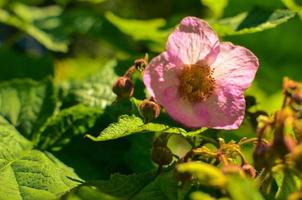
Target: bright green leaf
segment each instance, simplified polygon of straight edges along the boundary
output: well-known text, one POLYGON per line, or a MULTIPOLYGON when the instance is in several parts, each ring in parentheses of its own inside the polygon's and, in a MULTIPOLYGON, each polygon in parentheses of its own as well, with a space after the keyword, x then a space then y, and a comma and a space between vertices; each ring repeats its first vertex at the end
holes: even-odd
POLYGON ((198 179, 200 183, 200 184, 204 184, 210 186, 219 187, 221 188, 225 186, 227 182, 227 180, 224 174, 217 168, 209 164, 201 162, 186 162, 188 163, 184 163, 177 166, 177 171, 181 173, 188 173, 192 175, 198 179))
POLYGON ((140 192, 133 197, 132 200, 140 200, 144 199, 153 200, 173 200, 178 199, 178 195, 177 190, 178 188, 177 181, 173 174, 173 171, 169 172, 167 172, 163 173, 156 177, 156 179, 143 188, 140 192))
POLYGON ((211 13, 214 18, 219 18, 223 15, 224 9, 227 5, 228 4, 228 0, 201 0, 202 4, 206 6, 210 9, 212 13, 211 13))
POLYGON ((214 198, 207 194, 200 191, 195 191, 197 192, 194 192, 190 194, 190 199, 193 200, 214 200, 214 198))
POLYGON ((121 199, 113 197, 109 195, 103 193, 98 190, 97 189, 97 188, 89 186, 81 186, 69 192, 63 196, 62 196, 61 200, 121 200, 121 199))
POLYGON ((277 26, 287 21, 295 16, 295 12, 288 10, 279 10, 271 11, 258 8, 254 8, 251 12, 242 13, 236 16, 219 20, 209 22, 216 32, 221 36, 233 35, 237 35, 257 32, 276 27, 277 26))
POLYGON ((16 15, 26 21, 31 22, 36 21, 34 20, 39 20, 51 17, 55 17, 61 15, 63 10, 62 9, 61 7, 57 6, 36 7, 31 7, 21 3, 13 3, 12 5, 11 3, 11 8, 16 15))
POLYGON ((162 30, 160 29, 166 25, 166 21, 163 19, 140 20, 134 19, 124 19, 113 14, 113 13, 109 12, 105 14, 106 18, 113 24, 122 32, 127 35, 131 36, 134 40, 141 41, 151 41, 161 46, 161 48, 163 47, 166 40, 171 30, 162 30))
POLYGON ((178 187, 177 185, 177 181, 174 177, 172 171, 168 172, 165 172, 155 177, 152 173, 148 173, 129 175, 122 175, 116 174, 112 176, 110 180, 104 181, 100 181, 88 182, 84 184, 85 189, 81 186, 68 193, 64 195, 62 199, 73 200, 73 199, 82 200, 88 200, 93 199, 87 197, 94 195, 96 197, 101 197, 105 195, 104 200, 124 200, 128 199, 135 200, 140 200, 144 199, 149 200, 173 200, 177 199, 178 195, 177 191, 178 187), (83 196, 83 192, 86 192, 87 195, 83 196), (97 190, 92 189, 96 188, 97 190), (90 186, 90 188, 86 187, 90 186))
POLYGON ((301 180, 296 176, 290 170, 286 170, 284 171, 275 171, 273 176, 274 176, 275 179, 278 186, 278 190, 276 194, 276 199, 283 200, 283 199, 287 199, 289 196, 291 194, 298 191, 301 185, 301 180))
POLYGON ((97 119, 103 114, 103 110, 101 109, 87 107, 80 104, 69 108, 64 109, 55 115, 48 119, 47 123, 42 127, 39 133, 39 141, 37 145, 40 149, 47 149, 52 148, 53 150, 57 150, 70 141, 75 136, 87 133, 88 130, 94 126, 97 119))
POLYGON ((35 200, 33 199, 46 200, 57 198, 70 189, 78 185, 78 181, 73 180, 80 180, 74 172, 49 153, 32 149, 32 144, 19 134, 16 129, 0 116, 0 178, 0 200, 35 200))
MULTIPOLYGON (((53 37, 52 35, 46 32, 35 25, 32 20, 36 18, 41 18, 41 12, 45 14, 45 10, 38 10, 38 8, 33 8, 29 8, 25 6, 20 6, 22 4, 16 4, 17 5, 17 10, 16 10, 19 15, 14 15, 11 13, 3 9, 0 9, 0 23, 6 24, 7 25, 12 26, 28 34, 34 38, 39 42, 49 49, 55 51, 63 52, 67 52, 68 48, 68 41, 53 37), (32 9, 34 9, 35 13, 40 13, 36 16, 34 16, 30 13, 32 9)), ((55 10, 50 14, 53 14, 53 12, 57 12, 56 7, 55 10)), ((57 25, 60 22, 56 22, 57 25)))
POLYGON ((51 80, 47 79, 41 82, 39 82, 27 79, 22 79, 0 83, 0 115, 8 119, 10 123, 14 125, 22 134, 29 138, 33 139, 36 132, 43 124, 53 113, 56 107, 56 92, 51 80))
POLYGON ((117 76, 114 71, 114 66, 116 65, 116 61, 111 61, 106 64, 99 70, 95 74, 88 77, 84 80, 68 81, 62 84, 62 88, 64 95, 63 100, 63 104, 68 105, 66 106, 78 104, 80 103, 92 107, 104 108, 109 105, 115 100, 116 96, 112 91, 112 87, 113 83, 117 78, 117 76))
POLYGON ((256 184, 251 180, 247 178, 243 178, 238 176, 228 176, 227 179, 228 179, 227 186, 227 190, 232 200, 242 200, 243 196, 245 200, 264 200, 264 199, 261 194, 257 189, 256 184))
POLYGON ((297 4, 294 0, 282 0, 282 1, 285 5, 286 7, 298 13, 301 19, 302 19, 302 6, 297 4))
POLYGON ((120 115, 118 122, 113 123, 111 124, 100 133, 99 136, 95 137, 90 135, 87 135, 87 137, 95 141, 102 141, 111 140, 123 137, 125 137, 132 134, 148 132, 162 132, 174 134, 179 134, 181 135, 190 137, 191 136, 197 135, 204 131, 206 129, 199 129, 195 131, 188 132, 184 129, 179 127, 169 127, 168 125, 155 123, 149 123, 145 124, 141 118, 134 115, 131 116, 127 115, 122 115, 121 117, 120 115))

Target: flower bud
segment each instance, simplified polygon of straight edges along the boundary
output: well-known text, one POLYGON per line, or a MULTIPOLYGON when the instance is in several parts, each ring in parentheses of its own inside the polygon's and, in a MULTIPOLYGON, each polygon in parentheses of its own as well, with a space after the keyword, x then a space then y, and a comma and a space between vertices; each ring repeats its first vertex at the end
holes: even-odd
POLYGON ((112 89, 114 93, 119 97, 117 98, 130 98, 133 94, 134 89, 133 84, 133 82, 127 77, 119 77, 115 83, 114 84, 112 89))
POLYGON ((171 163, 173 159, 173 152, 172 154, 171 150, 167 147, 154 146, 152 150, 152 160, 157 164, 160 166, 165 165, 167 165, 171 163))
POLYGON ((141 72, 144 70, 148 63, 148 54, 145 54, 144 58, 142 58, 135 60, 134 65, 137 70, 141 72))
POLYGON ((297 104, 302 105, 302 92, 300 91, 296 91, 292 94, 292 98, 297 104))
POLYGON ((271 166, 271 162, 275 161, 274 160, 274 158, 271 158, 270 155, 271 155, 270 150, 271 147, 268 145, 261 142, 259 142, 256 146, 256 147, 253 153, 253 157, 256 169, 260 169, 264 168, 269 167, 271 166))
POLYGON ((147 123, 157 118, 160 114, 160 105, 156 103, 155 102, 148 99, 145 99, 140 105, 139 107, 141 115, 142 115, 145 120, 146 124, 147 123))

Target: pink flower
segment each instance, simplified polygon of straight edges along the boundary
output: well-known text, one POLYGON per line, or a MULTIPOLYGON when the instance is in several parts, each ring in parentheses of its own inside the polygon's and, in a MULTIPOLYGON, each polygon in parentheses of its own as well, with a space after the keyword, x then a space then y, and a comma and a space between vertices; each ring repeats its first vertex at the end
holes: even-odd
POLYGON ((169 37, 166 46, 166 51, 155 57, 145 69, 143 78, 146 86, 149 92, 158 103, 162 105, 170 116, 175 120, 190 128, 206 127, 220 129, 237 129, 243 121, 245 110, 245 105, 244 92, 250 85, 254 78, 259 65, 257 57, 250 51, 243 47, 234 45, 229 42, 220 42, 216 34, 205 21, 194 17, 186 17, 169 37))

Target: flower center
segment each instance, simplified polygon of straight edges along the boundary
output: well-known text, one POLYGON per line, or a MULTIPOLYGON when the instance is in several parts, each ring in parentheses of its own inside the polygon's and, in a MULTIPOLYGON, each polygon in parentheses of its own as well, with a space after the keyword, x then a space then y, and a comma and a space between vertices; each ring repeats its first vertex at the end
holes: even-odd
POLYGON ((184 67, 179 77, 180 81, 179 91, 182 98, 187 99, 192 102, 201 102, 206 100, 207 98, 211 96, 215 87, 215 80, 212 76, 212 72, 209 66, 205 65, 205 66, 195 64, 184 67))

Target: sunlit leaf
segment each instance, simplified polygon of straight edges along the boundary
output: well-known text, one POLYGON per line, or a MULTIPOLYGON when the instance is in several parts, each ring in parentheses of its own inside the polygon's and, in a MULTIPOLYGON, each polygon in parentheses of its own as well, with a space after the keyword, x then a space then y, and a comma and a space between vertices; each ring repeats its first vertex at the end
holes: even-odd
POLYGON ((31 200, 35 199, 44 200, 55 199, 79 184, 76 180, 80 180, 74 172, 49 153, 32 149, 32 144, 19 134, 15 128, 7 122, 4 118, 0 116, 0 178, 0 200, 31 200))
POLYGON ((214 200, 214 198, 207 194, 199 191, 197 191, 190 194, 190 199, 193 200, 214 200))
POLYGON ((278 186, 278 190, 275 197, 279 200, 287 199, 289 196, 291 194, 298 191, 301 185, 301 180, 289 170, 284 170, 286 171, 275 171, 274 173, 274 177, 278 186))
POLYGON ((148 132, 162 132, 174 134, 178 134, 190 137, 190 135, 197 135, 204 131, 206 129, 201 129, 189 132, 188 133, 185 129, 178 127, 169 127, 168 125, 156 123, 149 123, 145 124, 141 118, 134 115, 131 116, 127 115, 121 115, 119 118, 118 122, 113 123, 111 124, 106 128, 96 137, 95 137, 91 135, 87 135, 87 137, 95 141, 102 141, 111 140, 123 137, 125 137, 132 134, 148 132))
POLYGON ((215 18, 219 18, 223 15, 224 9, 227 5, 228 4, 228 0, 201 0, 202 4, 206 6, 210 9, 211 13, 211 15, 215 18))
POLYGON ((35 137, 36 132, 54 112, 56 107, 56 92, 52 82, 49 78, 44 81, 39 82, 28 79, 21 79, 0 83, 0 115, 4 116, 7 119, 25 136, 31 139, 35 137))
POLYGON ((153 46, 156 48, 162 48, 171 30, 162 30, 161 28, 165 26, 167 22, 163 19, 140 20, 134 19, 125 19, 117 16, 110 12, 109 12, 104 16, 122 32, 127 35, 131 36, 134 40, 141 41, 149 41, 154 42, 153 46), (160 47, 155 46, 160 44, 160 47))
POLYGON ((39 141, 37 145, 40 149, 48 149, 52 148, 57 150, 70 141, 75 136, 87 133, 88 130, 94 126, 97 119, 102 115, 103 111, 102 109, 92 108, 87 107, 82 105, 77 105, 63 110, 48 119, 46 124, 39 130, 38 137, 39 141))
POLYGON ((272 11, 259 8, 255 8, 250 12, 245 12, 233 17, 218 20, 214 21, 210 21, 210 23, 215 30, 217 31, 220 36, 236 35, 259 32, 268 29, 273 28, 287 21, 295 16, 295 12, 288 10, 278 10, 272 11))
MULTIPOLYGON (((38 8, 34 8, 34 12, 38 15, 34 16, 30 13, 33 8, 29 9, 29 8, 20 4, 17 4, 17 10, 16 10, 18 15, 14 15, 11 13, 3 9, 0 9, 0 23, 6 24, 7 25, 12 26, 30 35, 47 48, 54 51, 65 52, 68 50, 68 43, 67 41, 62 39, 63 38, 56 38, 51 35, 38 27, 34 24, 32 20, 43 17, 45 16, 41 16, 41 12, 45 14, 45 10, 38 10, 38 8)), ((50 14, 57 14, 61 11, 57 8, 51 7, 50 10, 50 14)))
POLYGON ((228 176, 227 190, 233 200, 242 200, 242 198, 243 196, 245 200, 264 200, 264 199, 259 191, 258 191, 256 186, 254 182, 248 178, 244 178, 237 176, 233 175, 235 176, 228 176))
MULTIPOLYGON (((83 187, 86 187, 85 190, 87 192, 86 196, 93 196, 99 197, 104 196, 104 200, 126 200, 124 199, 139 200, 143 199, 152 200, 173 200, 177 199, 178 195, 177 190, 177 181, 173 176, 173 172, 165 172, 155 177, 152 173, 148 173, 128 175, 124 175, 116 174, 112 176, 110 180, 106 181, 100 181, 88 182, 78 188, 76 188, 72 191, 64 195, 62 199, 70 200, 78 196, 83 193, 83 187)), ((79 199, 85 200, 90 198, 86 198, 82 194, 79 199)))
POLYGON ((227 180, 224 174, 217 168, 209 164, 201 162, 186 162, 188 163, 184 163, 177 166, 177 171, 181 173, 186 173, 190 174, 195 177, 199 180, 200 184, 221 188, 225 186, 227 182, 227 180))
MULTIPOLYGON (((112 61, 107 63, 101 67, 95 67, 100 69, 99 70, 95 70, 94 74, 87 77, 83 80, 72 80, 66 81, 62 83, 62 88, 64 95, 63 100, 63 104, 68 106, 78 104, 80 103, 92 107, 104 108, 109 105, 115 100, 116 96, 112 91, 112 85, 116 80, 118 76, 114 73, 114 68, 116 64, 116 61, 112 61)), ((64 73, 70 73, 68 70, 64 73)), ((71 69, 71 73, 76 73, 74 72, 71 69)), ((80 64, 80 70, 82 67, 80 64)), ((61 76, 65 76, 62 73, 61 76)), ((79 69, 77 72, 79 73, 79 69)))
POLYGON ((285 5, 286 7, 298 13, 301 19, 302 19, 302 6, 297 4, 294 0, 282 0, 282 1, 285 5))

